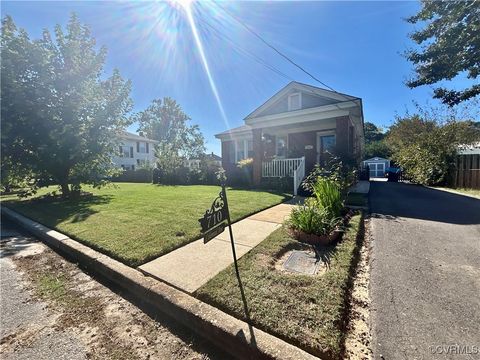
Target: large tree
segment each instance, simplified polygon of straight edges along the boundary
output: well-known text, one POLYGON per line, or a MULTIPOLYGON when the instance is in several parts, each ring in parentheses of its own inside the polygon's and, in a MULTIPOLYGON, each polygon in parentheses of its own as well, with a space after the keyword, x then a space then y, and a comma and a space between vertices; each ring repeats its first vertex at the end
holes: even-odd
POLYGON ((365 122, 364 125, 364 131, 365 141, 366 143, 370 143, 375 141, 379 141, 383 139, 385 135, 384 134, 381 128, 378 127, 374 124, 370 122, 365 122))
POLYGON ((425 117, 424 114, 416 114, 397 118, 395 122, 390 128, 386 140, 393 153, 393 158, 398 165, 403 168, 406 175, 416 183, 427 185, 437 185, 445 182, 451 168, 459 146, 472 143, 480 139, 480 131, 472 121, 456 121, 452 119, 445 121, 425 117))
POLYGON ((166 96, 164 99, 155 99, 149 107, 135 115, 134 118, 139 124, 139 132, 144 135, 159 142, 156 148, 156 152, 158 167, 168 172, 173 171, 182 165, 185 158, 198 158, 202 156, 205 150, 203 136, 200 131, 198 126, 189 124, 190 118, 184 112, 179 104, 174 100, 166 96))
POLYGON ((364 158, 367 159, 374 157, 379 157, 388 158, 391 156, 391 152, 388 146, 384 140, 385 134, 382 129, 378 127, 374 124, 370 122, 365 122, 364 126, 365 142, 365 149, 364 158))
MULTIPOLYGON (((443 80, 450 80, 461 74, 465 75, 474 82, 480 75, 480 1, 440 1, 422 0, 422 8, 417 14, 407 19, 410 23, 424 25, 423 28, 412 33, 410 38, 420 45, 420 49, 412 49, 406 52, 406 56, 415 66, 415 77, 406 83, 411 88, 438 83, 443 80)), ((434 88, 434 97, 451 106, 475 97, 480 94, 480 86, 478 82, 461 90, 454 90, 443 87, 434 88)))
POLYGON ((65 31, 57 24, 53 38, 48 30, 44 30, 42 39, 30 40, 26 31, 17 29, 11 17, 7 16, 2 21, 1 107, 2 123, 2 163, 7 164, 10 173, 28 173, 36 180, 47 180, 59 184, 64 196, 69 196, 72 190, 79 191, 81 183, 100 185, 113 170, 111 156, 117 148, 117 133, 131 122, 127 115, 133 106, 130 96, 131 81, 125 81, 115 69, 110 77, 105 78, 103 73, 106 51, 104 47, 98 49, 88 27, 80 23, 74 13, 70 18, 65 31))

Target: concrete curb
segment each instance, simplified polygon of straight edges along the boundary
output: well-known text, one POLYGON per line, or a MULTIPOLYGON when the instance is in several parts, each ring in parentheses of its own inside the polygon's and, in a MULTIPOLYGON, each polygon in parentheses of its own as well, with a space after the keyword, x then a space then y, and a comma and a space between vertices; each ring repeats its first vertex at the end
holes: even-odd
POLYGON ((109 281, 128 293, 137 301, 147 304, 160 313, 166 314, 235 357, 241 359, 318 359, 318 358, 280 339, 261 330, 251 327, 246 323, 223 312, 218 309, 164 283, 145 276, 139 271, 115 260, 73 240, 65 235, 29 219, 2 205, 0 212, 42 240, 52 248, 79 262, 83 267, 109 281))

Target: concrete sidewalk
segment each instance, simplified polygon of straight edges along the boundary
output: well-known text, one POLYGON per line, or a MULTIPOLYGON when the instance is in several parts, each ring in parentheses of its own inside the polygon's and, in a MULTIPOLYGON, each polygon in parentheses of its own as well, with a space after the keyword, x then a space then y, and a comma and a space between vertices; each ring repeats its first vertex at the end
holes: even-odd
MULTIPOLYGON (((206 244, 203 243, 203 239, 195 241, 169 253, 139 267, 142 272, 155 278, 159 279, 187 292, 192 293, 228 266, 233 263, 233 259, 229 234, 228 226, 224 232, 206 244)), ((232 225, 236 254, 238 259, 262 241, 275 230, 280 227, 283 222, 289 215, 292 209, 300 200, 298 198, 287 203, 280 204, 255 214, 237 222, 232 225)))
POLYGON ((357 193, 368 194, 370 189, 370 183, 369 181, 361 180, 359 181, 349 189, 349 192, 353 193, 357 193))

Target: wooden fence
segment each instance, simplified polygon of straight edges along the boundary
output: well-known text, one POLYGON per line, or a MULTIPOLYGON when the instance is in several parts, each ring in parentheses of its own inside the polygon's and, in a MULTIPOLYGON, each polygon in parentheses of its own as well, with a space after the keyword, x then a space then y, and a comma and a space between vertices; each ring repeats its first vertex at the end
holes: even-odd
POLYGON ((467 188, 480 189, 480 154, 470 154, 466 155, 458 155, 456 160, 455 169, 452 175, 452 186, 455 188, 467 188))

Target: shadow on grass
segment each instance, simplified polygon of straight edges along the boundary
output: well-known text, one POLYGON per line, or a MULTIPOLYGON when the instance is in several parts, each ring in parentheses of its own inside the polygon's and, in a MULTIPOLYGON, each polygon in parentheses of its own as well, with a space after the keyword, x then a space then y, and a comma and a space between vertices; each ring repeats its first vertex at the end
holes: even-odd
POLYGON ((18 201, 9 201, 4 204, 25 216, 33 218, 38 221, 47 226, 55 226, 69 219, 71 223, 76 223, 84 221, 93 214, 98 213, 98 210, 92 209, 92 206, 103 205, 110 203, 113 197, 112 195, 87 195, 79 197, 66 199, 56 197, 51 197, 35 198, 30 200, 18 201))
POLYGON ((315 253, 315 256, 317 260, 317 262, 320 261, 325 264, 326 268, 330 269, 331 260, 336 251, 336 243, 335 245, 331 245, 326 247, 325 246, 317 245, 312 245, 312 247, 315 253))
MULTIPOLYGON (((238 266, 235 261, 236 274, 240 291, 243 304, 246 322, 249 328, 250 336, 250 340, 249 342, 253 348, 257 347, 256 340, 253 328, 253 323, 250 316, 250 312, 248 308, 248 305, 244 289, 238 269, 238 266)), ((242 329, 237 334, 237 335, 246 339, 246 337, 242 329)))

